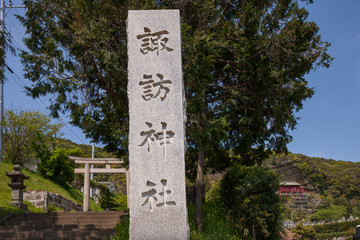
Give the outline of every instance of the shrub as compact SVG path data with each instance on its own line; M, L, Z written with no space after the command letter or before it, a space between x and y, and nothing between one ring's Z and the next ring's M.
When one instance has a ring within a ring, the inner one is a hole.
M338 220L345 216L346 216L346 206L332 205L328 208L324 209L320 209L311 215L311 220L314 221L319 221Z
M318 236L315 230L312 226L304 226L302 222L301 222L295 226L297 227L291 230L296 233L297 237L299 237L299 239L315 240L318 239Z
M256 237L256 239L281 239L280 232L282 228L281 209L281 202L280 197L277 193L280 183L278 175L270 169L259 166L248 167L242 166L235 166L228 171L221 182L221 192L225 205L229 212L234 225L240 232L244 239L248 239Z
M100 201L100 206L104 209L114 210L119 211L126 211L127 209L127 196L124 194L120 193L120 195L112 193L107 186L106 186L102 184L96 184L96 187L100 189L100 198L99 203Z
M74 173L75 163L69 160L68 153L65 149L59 149L57 148L50 152L48 150L47 153L40 156L41 163L37 166L41 175L65 187L67 187L74 179Z
M127 196L125 194L121 193L119 194L121 195L115 194L111 197L111 201L113 205L114 206L110 209L112 210L121 211L126 211L128 209L127 204Z

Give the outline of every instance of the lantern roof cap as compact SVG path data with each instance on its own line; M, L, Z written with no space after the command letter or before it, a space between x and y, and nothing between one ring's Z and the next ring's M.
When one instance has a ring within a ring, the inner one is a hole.
M25 176L22 172L21 170L21 166L19 165L14 165L13 170L14 168L14 171L9 173L7 172L5 172L5 175L11 178L16 177L23 179L27 179L31 178L29 176Z

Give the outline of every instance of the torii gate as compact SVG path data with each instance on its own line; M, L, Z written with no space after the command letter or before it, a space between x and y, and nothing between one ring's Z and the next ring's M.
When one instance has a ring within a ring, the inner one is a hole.
M70 160L74 160L76 164L85 164L85 168L75 168L75 174L78 173L83 173L84 175L84 192L83 207L83 211L86 212L89 210L89 202L90 182L90 173L126 173L126 181L127 199L129 196L129 173L127 169L123 168L110 168L110 165L114 165L121 164L124 162L116 158L85 158L69 156ZM95 165L105 164L107 168L90 168L90 164L97 164Z

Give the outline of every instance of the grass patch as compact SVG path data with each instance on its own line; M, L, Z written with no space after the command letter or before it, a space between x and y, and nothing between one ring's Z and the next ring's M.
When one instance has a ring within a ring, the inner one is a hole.
M112 239L110 240L122 240L129 239L129 217L126 217L126 218L119 222L119 223L116 227L116 234L110 238Z
M204 213L203 222L203 227L202 231L197 231L195 226L194 217L194 205L192 204L188 205L190 232L191 240L242 240L236 234L232 228L231 224L220 205L215 202L209 202L204 204L203 209L203 215ZM116 230L116 234L110 239L115 240L120 240L129 239L129 217L117 224Z
M224 210L219 203L215 202L208 202L203 205L203 222L202 231L197 231L196 228L194 218L195 208L193 204L190 204L188 207L189 220L190 230L190 235L192 240L241 240L233 229L227 215L226 215Z

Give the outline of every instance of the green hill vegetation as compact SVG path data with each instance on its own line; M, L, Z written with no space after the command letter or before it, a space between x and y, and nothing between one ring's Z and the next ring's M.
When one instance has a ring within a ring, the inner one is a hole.
M359 217L360 215L360 163L356 162L340 161L315 157L310 157L300 154L293 154L291 153L287 155L274 156L267 161L273 165L277 165L286 162L290 162L301 170L302 176L309 181L309 182L320 196L321 202L314 211L311 216L311 220L316 221L325 221L331 219L340 219L344 217L346 218L350 216Z
M79 191L73 187L69 187L66 189L54 183L48 179L46 179L34 172L26 169L21 170L26 176L30 176L30 180L25 180L26 190L32 191L33 190L44 190L61 195L66 198L77 203L82 205L83 194ZM13 165L9 163L1 162L0 165L0 218L10 212L19 212L21 211L11 206L7 203L11 202L11 192L8 183L10 183L10 179L6 176L5 177L5 172L13 172ZM90 208L93 210L103 210L91 200L90 203ZM28 203L29 211L36 212L42 212L44 209L37 209L29 204Z
M92 154L92 145L80 144L75 143L70 140L61 138L56 138L56 146L59 148L63 148L67 150L75 149L78 148L82 151L84 155L83 157L90 158L91 158ZM96 145L94 151L96 159L97 158L113 157L117 157L115 155L107 152L102 148L100 147L96 147Z

